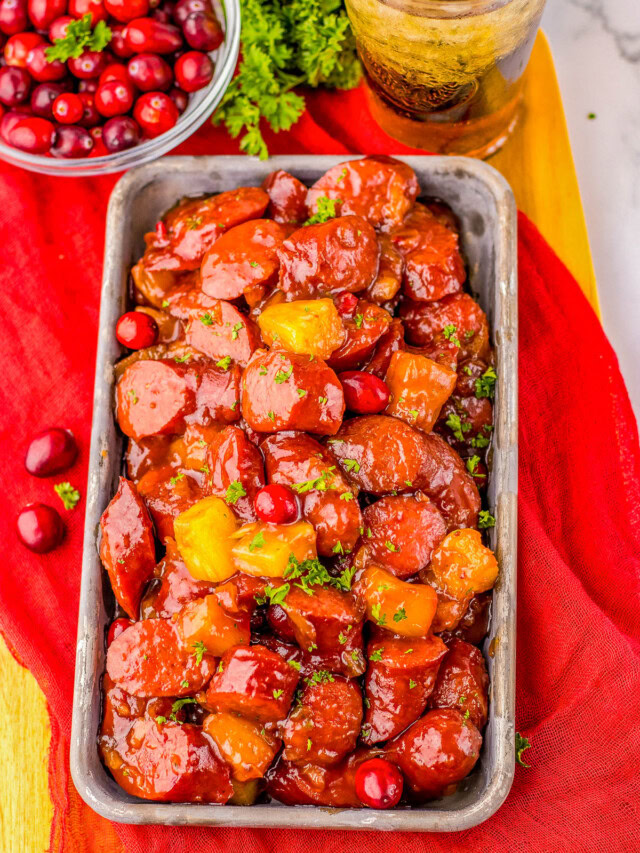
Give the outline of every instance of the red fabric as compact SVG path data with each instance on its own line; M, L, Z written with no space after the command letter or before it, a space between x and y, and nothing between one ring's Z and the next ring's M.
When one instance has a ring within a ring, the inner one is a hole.
M210 851L378 850L382 843L422 851L535 852L640 850L640 724L637 712L640 669L640 456L636 427L615 355L577 284L525 217L520 217L520 527L518 629L517 726L534 744L526 754L531 770L518 769L511 794L499 813L482 826L458 835L394 835L235 830L114 827L129 853L171 853L191 849ZM6 551L0 565L0 626L11 647L35 676L46 695L52 715L51 788L55 809L52 851L118 850L114 829L82 804L69 781L67 764L83 522L83 503L66 517L69 532L64 546L51 555L36 558L16 543L12 514L30 500L57 501L50 481L28 477L21 466L26 442L35 431L51 424L73 428L81 448L80 462L65 477L85 492L106 201L116 178L64 180L37 176L4 166L0 167L0 241L2 256L3 367L0 475L6 497L0 537ZM362 89L350 93L312 94L307 114L289 134L269 135L270 150L280 153L412 152L382 134L365 109ZM208 125L180 150L189 153L237 153L237 144Z

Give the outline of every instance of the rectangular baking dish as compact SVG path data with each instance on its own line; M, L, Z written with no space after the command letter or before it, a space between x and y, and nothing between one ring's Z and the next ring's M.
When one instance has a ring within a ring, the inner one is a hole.
M344 156L277 156L264 163L244 156L170 157L130 170L114 188L108 208L84 542L71 744L71 771L76 788L87 804L104 817L120 823L371 830L450 831L467 829L489 818L508 795L514 772L515 638L517 526L517 300L516 207L509 185L493 168L480 161L459 157L422 156L402 158L415 169L422 193L439 197L450 205L461 221L462 248L469 267L471 287L488 315L497 357L497 381L489 504L497 520L490 539L500 565L500 576L494 593L490 631L484 647L491 680L490 713L479 763L454 795L414 809L374 810L330 809L311 806L290 807L274 803L250 806L154 803L128 796L109 776L99 758L96 741L101 711L100 683L105 663L105 628L112 612L113 598L98 556L100 516L113 495L122 466L123 441L113 418L114 364L122 353L113 331L118 317L126 309L128 272L144 249L143 236L180 196L215 193L242 185L259 185L269 172L285 168L309 185Z

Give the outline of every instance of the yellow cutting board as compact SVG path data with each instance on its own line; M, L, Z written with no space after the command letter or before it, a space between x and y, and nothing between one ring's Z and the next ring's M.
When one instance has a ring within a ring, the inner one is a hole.
M586 228L561 99L551 53L545 36L541 32L536 42L527 72L525 116L504 149L489 160L511 182L518 205L535 223L549 243L575 276L594 308L598 310L597 293ZM44 853L49 844L52 808L49 796L46 767L49 738L49 725L45 699L32 675L17 663L0 639L0 763L3 778L0 787L0 852L5 853ZM120 853L122 848L108 830L95 848L108 853Z

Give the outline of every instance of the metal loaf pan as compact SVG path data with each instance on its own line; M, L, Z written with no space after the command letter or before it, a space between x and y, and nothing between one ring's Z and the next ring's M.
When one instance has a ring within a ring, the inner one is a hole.
M98 555L100 516L114 493L122 465L123 442L113 417L114 364L122 353L113 333L118 316L126 309L128 272L144 249L143 234L153 228L159 216L181 196L214 193L244 185L259 185L267 173L285 168L309 185L344 156L275 156L265 163L245 157L170 157L130 170L115 186L108 209L84 543L71 746L71 771L76 788L87 804L104 817L120 823L371 830L442 831L464 830L485 820L497 810L508 794L514 774L514 738L517 491L517 347L516 208L509 185L493 168L480 161L459 157L420 156L404 158L416 171L423 193L441 198L451 206L462 223L462 248L469 267L471 287L489 316L497 357L497 381L489 503L498 521L490 536L502 570L494 593L490 633L484 646L491 680L490 713L480 759L474 771L454 795L414 809L374 810L329 809L311 806L290 807L275 803L243 807L176 803L154 803L128 796L109 776L99 758L96 741L101 711L100 683L105 663L105 631L112 599Z

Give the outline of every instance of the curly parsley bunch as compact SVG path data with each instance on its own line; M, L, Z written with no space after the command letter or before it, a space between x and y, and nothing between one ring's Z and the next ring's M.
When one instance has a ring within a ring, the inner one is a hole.
M241 0L242 17L241 58L238 72L232 81L213 119L215 124L223 123L234 138L243 134L240 146L245 153L267 159L268 150L260 129L260 122L263 117L274 131L288 130L298 121L305 108L304 98L293 90L300 85L348 89L357 85L362 71L355 50L355 42L342 0Z

